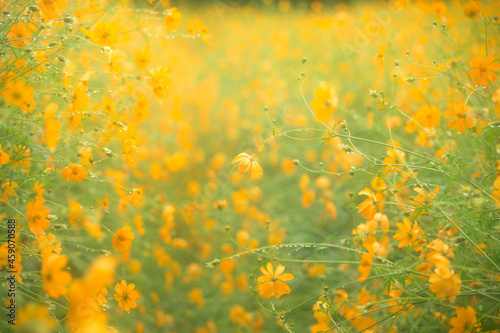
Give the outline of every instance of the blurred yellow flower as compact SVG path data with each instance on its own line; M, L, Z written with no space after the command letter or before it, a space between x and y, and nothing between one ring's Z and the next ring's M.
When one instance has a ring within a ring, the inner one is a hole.
M249 177L249 178L253 179L254 178L259 178L262 176L263 172L261 167L260 164L255 161L254 158L246 153L241 153L235 157L232 161L232 164L237 163L238 163L238 170L240 173L244 173L250 170Z
M314 94L315 98L311 103L311 107L315 114L315 120L324 122L328 121L333 113L336 109L338 104L338 98L334 87L332 83L324 82L320 82L320 86L314 90Z
M101 46L107 46L112 47L118 42L118 38L116 35L118 31L117 24L112 22L99 22L94 29L90 36L91 39L97 44Z
M44 291L45 290L49 296L54 298L58 298L67 294L68 290L67 288L70 283L72 278L70 273L66 271L66 267L68 260L67 256L54 254L47 258L43 261L41 273Z
M176 30L177 30L177 28L181 23L181 19L182 15L178 10L176 7L171 7L167 12L165 18L165 22L167 29L167 31L172 32Z
M71 183L77 182L81 182L88 177L88 175L84 167L80 165L75 164L71 164L65 168L62 172L62 176L63 180L67 180Z
M468 306L465 308L461 307L456 310L457 316L450 319L450 324L453 328L447 333L457 333L476 332L476 312L473 307ZM478 332L481 329L477 329Z
M473 80L474 84L479 85L486 87L489 81L493 82L497 81L497 75L492 71L496 71L500 69L500 64L495 62L495 55L492 54L483 59L480 55L469 62L469 66L473 68L469 72L469 74Z

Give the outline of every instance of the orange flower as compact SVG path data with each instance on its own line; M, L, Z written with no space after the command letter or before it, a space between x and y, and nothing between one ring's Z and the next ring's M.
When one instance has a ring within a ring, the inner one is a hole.
M91 39L97 44L101 46L107 46L112 47L118 42L118 38L116 35L118 31L116 23L108 22L99 22L96 26L90 36Z
M81 182L88 177L88 175L84 167L80 165L75 164L71 164L63 170L62 174L63 176L63 180L67 180L71 183L73 183L76 181Z
M6 103L19 107L23 112L31 111L35 107L37 103L33 98L34 90L34 86L26 86L22 80L17 80L13 81L6 83L4 88L0 93L0 94L4 99Z
M134 290L135 286L134 284L127 285L126 281L122 279L121 283L117 283L115 287L116 294L114 294L115 299L119 302L119 306L125 311L130 312L130 309L137 307L136 300L139 296L138 292Z
M108 291L106 287L101 287L94 295L95 299L99 305L107 304L107 301L106 296L108 293Z
M181 19L182 15L178 10L176 7L171 7L167 12L165 18L165 23L168 31L171 32L176 30L177 28L181 23Z
M365 188L365 189L359 192L358 195L365 195L369 197L358 205L358 210L363 217L368 219L369 220L373 219L375 215L377 212L377 206L376 202L377 200L376 196L371 189L367 188Z
M31 38L29 38L34 30L36 29L33 24L27 24L23 22L18 22L17 24L13 25L6 35L12 38L8 41L15 47L23 47L27 46L27 43L31 42Z
M67 288L72 278L70 273L65 270L68 260L67 256L54 254L43 261L42 269L41 272L43 284L44 289L50 297L57 298L66 295L68 290Z
M273 266L269 261L265 267L261 266L260 270L265 275L258 278L259 285L257 287L260 295L268 299L273 296L278 300L282 295L291 293L290 287L282 281L288 281L293 279L293 275L289 273L282 274L286 268L279 263L277 267L275 272Z
M449 118L454 118L449 122L448 127L451 129L456 129L458 133L462 133L466 127L468 129L474 126L470 118L475 119L467 115L471 110L469 106L465 104L465 101L461 101L457 103L450 102L447 106L450 107L444 113L444 117Z
M402 151L398 149L390 148L391 149L387 149L387 157L385 157L383 161L386 165L384 168L384 172L387 173L390 171L394 171L397 172L398 170L402 170L404 166L406 154ZM399 144L395 142L396 147L400 146L399 145Z
M32 331L36 329L37 332L53 332L58 324L56 320L51 316L51 312L49 310L49 305L40 303L30 302L18 310L17 319L15 323L16 331L21 332L28 332Z
M59 10L62 10L66 8L66 0L39 0L37 4L41 11L43 16L44 20L51 20L55 18L60 18L60 15Z
M479 2L475 0L470 0L468 3L464 4L464 13L467 18L471 19L475 17L481 10L481 6Z
M16 194L15 190L18 186L18 184L14 182L10 181L7 177L1 187L1 193L0 200L9 203L9 196L12 196Z
M138 122L142 122L147 120L148 118L148 111L150 107L150 105L146 96L143 92L137 98L136 106L134 107L133 111L133 115L134 119Z
M193 22L188 22L186 25L186 29L188 32L190 36L199 36L202 40L204 42L209 45L211 41L212 37L209 30L206 26L203 25L203 21L195 18Z
M481 56L479 56L469 62L469 66L474 68L469 71L469 74L473 80L474 84L479 85L485 87L488 85L488 81L494 82L497 81L497 75L492 71L496 71L500 69L500 63L494 63L495 59L495 55L489 55L483 61Z
M402 223L397 223L396 226L403 232L398 233L393 236L394 239L400 240L398 247L401 248L405 246L413 244L414 245L417 240L426 236L423 231L418 225L418 221L414 221L413 228L409 219L404 218Z
M140 235L144 235L145 231L144 227L143 226L142 216L138 214L134 218L134 220L138 234Z
M144 69L149 65L151 56L148 48L146 48L142 50L138 50L135 55L135 62L138 69Z
M457 317L451 318L450 323L453 328L447 333L456 333L475 332L476 322L476 312L472 307L468 306L465 308L461 307L456 310Z
M358 279L359 282L362 282L366 280L366 278L369 276L372 266L375 252L371 249L369 249L368 252L362 254L362 256L358 270L361 274L361 275ZM368 237L372 237L374 236L370 236Z
M262 176L263 172L261 167L260 164L255 161L253 157L245 153L241 153L235 157L232 161L232 164L236 163L240 163L238 165L238 169L240 173L244 173L250 170L249 177L250 178L259 178Z
M386 52L386 45L384 44L382 44L377 54L377 56L376 61L379 66L382 66L384 63L384 59Z
M60 121L56 117L56 113L59 106L55 103L50 103L47 107L45 111L44 117L45 123L45 139L47 147L51 150L55 150L57 146L57 142L59 141L59 131L61 127Z
M119 251L123 251L127 252L130 248L132 244L132 240L136 237L132 231L131 227L127 226L125 226L117 231L113 237L112 241L113 245L114 248Z
M71 97L71 104L70 108L72 113L82 111L86 111L89 106L90 102L90 98L88 94L87 96L88 87L82 80L74 85L73 91ZM81 122L81 114L71 115L76 118L73 120L72 125L68 126L79 126Z
M50 226L50 222L47 218L50 212L48 208L43 206L45 202L43 197L38 197L27 205L26 220L28 223L30 231L34 233L36 236L40 236L45 235L44 229L46 229Z
M423 208L421 212L422 216L423 215L427 214L426 206L431 206L432 204L432 199L435 199L437 194L439 191L439 186L437 186L436 188L427 195L420 187L415 187L414 190L419 194L413 198L415 199L413 200L409 200L410 204L415 206L414 210L415 209L418 209Z
M39 249L42 256L42 260L44 260L44 257L48 257L55 253L55 254L59 254L62 251L61 244L55 237L52 233L49 233L46 237L45 235L37 237L37 241L38 249Z
M314 190L313 189L309 189L303 193L302 200L302 207L306 208L311 206L315 200L316 196L316 194Z
M70 204L69 211L69 217L68 217L70 225L75 225L76 222L80 221L83 214L83 206L82 206L78 203L76 201L72 201Z
M448 297L451 302L454 302L456 298L456 293L459 293L461 290L461 280L459 275L455 274L454 270L450 270L446 263L439 263L434 271L434 273L430 275L429 280L431 284L429 288L431 292L435 293L438 298L444 297Z
M417 129L420 129L420 126L424 128L429 129L435 128L438 123L439 125L440 119L440 113L439 109L435 106L426 104L416 111L416 113L412 116L412 120L407 122L406 131L410 132L410 133Z
M143 194L143 190L139 188L134 188L130 197L130 198L132 205L136 208L143 203L144 199Z
M315 113L315 120L324 122L328 121L331 116L336 109L338 102L338 98L332 83L320 82L320 86L314 90L314 94L315 98L311 103L311 107Z
M171 81L169 77L170 73L170 69L160 66L150 69L150 83L156 98L159 99L163 99L167 93L167 88L171 85Z
M213 206L216 210L220 210L221 211L228 207L228 202L225 200L217 200Z
M0 143L0 165L3 164L9 163L10 159L9 155L2 151L2 147Z
M195 288L190 291L188 296L191 301L197 304L198 307L201 308L203 307L205 302L203 297L202 290L199 288Z

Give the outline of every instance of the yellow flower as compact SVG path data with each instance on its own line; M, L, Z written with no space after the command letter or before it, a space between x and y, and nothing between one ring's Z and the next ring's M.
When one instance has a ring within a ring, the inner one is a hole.
M228 202L225 200L217 200L215 204L212 206L216 209L221 211L228 207Z
M151 56L148 48L145 48L147 49L137 51L135 55L135 62L138 69L144 69L149 65Z
M32 201L27 205L26 218L30 231L37 236L45 235L45 230L50 226L50 222L46 217L50 214L50 210L44 206L45 201L44 201L43 197L36 197L38 198Z
M15 47L23 47L27 46L27 43L31 42L31 38L32 32L36 29L33 24L27 24L23 22L18 22L17 24L13 25L7 34L10 38L9 42Z
M471 111L470 106L466 105L465 101L460 101L456 103L451 102L446 106L450 107L444 113L444 117L448 118L452 118L447 126L451 129L456 129L458 133L462 133L466 129L473 127L473 123L474 117L470 115Z
M368 196L368 198L359 204L358 210L363 217L368 219L369 220L373 219L375 215L377 212L377 205L376 203L377 199L375 194L371 189L367 188L364 189L357 194L360 195L364 195Z
M2 147L0 143L0 165L3 164L9 163L10 159L9 155L2 151Z
M121 283L117 283L115 287L116 294L114 294L115 299L119 302L119 306L125 311L130 312L130 309L137 307L136 300L139 296L138 292L134 290L135 286L134 284L127 284L125 280L122 280Z
M65 0L39 0L37 4L40 9L42 13L43 18L48 21L53 19L56 18L60 18L60 15L59 10L63 10L65 9L67 4Z
M95 299L99 305L107 304L106 294L107 296L108 292L108 291L106 287L101 287L94 295Z
M53 332L57 325L57 321L52 317L49 311L49 305L40 303L30 302L18 310L17 319L15 323L16 331L19 332Z
M311 103L311 107L315 113L315 120L324 122L328 121L331 116L336 109L338 104L338 98L336 92L332 83L320 82L320 87L314 90L314 94L315 98Z
M456 311L457 316L450 319L450 323L453 328L448 333L458 333L473 332L477 330L475 330L476 318L476 312L472 307L468 306L465 308L458 308Z
M101 46L107 46L112 47L118 42L118 38L116 35L118 31L116 23L108 22L101 22L97 24L92 33L88 34L88 36L92 41Z
M26 86L22 80L16 80L14 81L10 81L6 83L4 88L0 93L0 94L4 99L6 103L19 107L23 112L25 112L33 110L37 103L33 98L34 91L35 91L33 86Z
M125 226L117 231L113 237L112 241L113 245L114 248L119 251L127 251L131 248L132 242L135 237L134 233L132 231L131 227L127 226Z
M181 23L181 19L182 15L178 10L176 7L171 7L167 12L165 18L165 23L168 31L171 32L176 30L177 28Z
M85 168L80 165L74 164L70 164L69 166L64 169L63 170L62 174L63 176L63 180L67 180L71 183L77 182L81 182L88 177L88 175L85 169Z
M435 293L438 298L447 297L453 303L458 295L455 295L461 291L461 280L459 275L455 274L454 270L450 270L446 263L439 263L434 271L434 273L430 275L429 280L431 284L429 288L431 292Z
M55 237L52 233L47 234L49 235L44 235L37 237L37 241L38 249L39 249L42 256L42 260L46 257L50 256L55 253L55 254L59 254L62 251L61 244Z
M58 298L67 294L68 290L67 288L72 278L70 273L65 270L68 260L67 256L54 254L44 260L43 263L41 273L43 283L43 287L45 291L49 296L54 298Z
M200 308L204 307L204 303L205 303L202 292L200 288L195 288L190 291L188 296L191 301L197 304L198 307Z
M264 276L259 277L258 280L259 283L257 287L260 295L268 299L273 296L278 300L282 295L291 293L290 287L282 281L288 281L293 279L293 275L289 273L282 274L286 268L279 263L277 267L275 272L272 263L267 263L266 267L261 267L260 269Z
M423 230L418 226L418 222L414 220L413 228L409 219L404 218L402 223L397 223L396 226L402 231L393 236L394 239L400 240L398 247L401 248L408 245L415 245L416 241L420 238L425 237Z
M469 66L473 68L469 72L469 73L475 85L480 85L484 87L488 86L488 81L494 82L497 81L497 75L493 71L500 70L500 64L495 62L495 55L491 54L483 60L481 56L476 57L469 62Z
M463 5L464 11L465 16L470 19L473 19L481 10L481 6L479 2L479 1L474 0L470 0L469 2Z
M244 173L250 170L249 177L250 178L259 178L262 176L263 172L261 167L260 164L255 161L253 157L245 153L241 153L235 157L232 161L232 164L237 163L238 163L238 169L240 173Z

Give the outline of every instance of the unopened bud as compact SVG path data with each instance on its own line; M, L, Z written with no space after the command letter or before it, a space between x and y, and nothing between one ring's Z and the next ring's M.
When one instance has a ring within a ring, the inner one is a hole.
M59 218L57 216L53 214L49 214L47 217L48 220L51 221L55 221Z
M76 18L68 15L63 18L63 22L67 24L75 24L77 22Z
M34 13L40 12L40 8L36 5L30 5L29 7L28 5L28 10Z

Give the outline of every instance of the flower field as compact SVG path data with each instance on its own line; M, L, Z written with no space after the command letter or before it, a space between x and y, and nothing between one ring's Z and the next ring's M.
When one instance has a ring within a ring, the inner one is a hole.
M184 1L155 0L0 0L0 264L1 332L46 333L168 332L172 333L321 332L500 332L500 82L500 2L490 0L292 1L280 0Z

